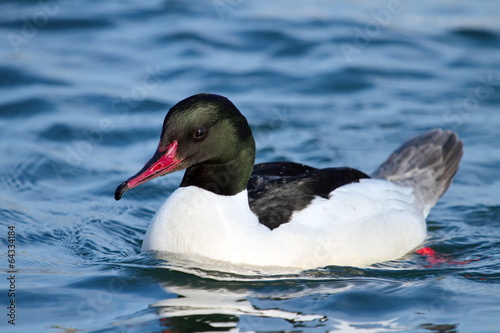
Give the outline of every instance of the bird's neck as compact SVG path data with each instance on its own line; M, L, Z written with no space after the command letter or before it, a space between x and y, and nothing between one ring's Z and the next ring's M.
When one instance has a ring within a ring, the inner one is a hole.
M182 187L191 186L196 186L220 195L234 195L239 193L247 188L247 184L252 172L255 158L255 150L249 149L240 151L236 158L225 163L205 163L192 166L187 169L180 186Z

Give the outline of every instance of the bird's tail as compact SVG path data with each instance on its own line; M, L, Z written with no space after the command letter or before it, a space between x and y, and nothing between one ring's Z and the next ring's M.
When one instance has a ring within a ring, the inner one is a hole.
M461 141L456 133L439 129L434 129L413 138L409 140L394 152L372 175L373 178L382 178L404 186L408 186L413 188L419 205L423 211L426 217L430 210L449 187L452 180L458 169L459 163L463 154L463 146Z

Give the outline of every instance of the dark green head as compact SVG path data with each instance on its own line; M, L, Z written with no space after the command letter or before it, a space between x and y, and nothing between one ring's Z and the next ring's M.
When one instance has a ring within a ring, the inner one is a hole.
M197 186L218 194L227 195L234 195L245 189L252 172L255 158L255 143L249 126L245 118L230 100L222 96L211 94L199 94L184 99L172 107L165 118L158 148L153 157L146 164L141 171L120 185L116 190L115 197L118 201L124 192L153 178L181 170L187 169L180 186Z

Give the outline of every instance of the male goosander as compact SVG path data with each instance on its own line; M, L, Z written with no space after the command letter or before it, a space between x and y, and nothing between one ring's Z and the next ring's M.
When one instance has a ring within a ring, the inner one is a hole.
M189 256L204 257L240 265L289 267L305 269L334 265L349 266L366 266L378 262L397 259L419 246L426 237L426 218L430 210L449 187L463 153L462 143L455 133L438 129L429 131L408 141L392 154L371 176L352 168L337 168L319 169L296 163L278 162L254 165L255 155L255 141L246 119L230 100L222 96L211 94L197 94L181 101L171 108L164 121L159 144L154 155L139 172L118 186L114 198L119 201L124 192L156 177L186 169L179 189L175 190L156 213L143 240L142 251L162 251Z

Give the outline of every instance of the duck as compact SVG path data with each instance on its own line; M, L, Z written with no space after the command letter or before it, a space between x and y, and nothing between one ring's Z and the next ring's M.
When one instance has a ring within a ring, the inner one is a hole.
M116 187L115 199L120 200L125 192L155 178L185 169L180 186L166 200L156 212L146 232L142 245L142 252L165 253L253 267L289 267L303 270L331 266L345 266L364 267L381 262L399 259L422 244L427 237L426 218L432 208L449 187L456 173L463 154L463 145L457 134L449 130L433 129L408 140L397 149L370 175L349 167L316 168L303 164L286 161L255 164L256 146L248 121L233 103L224 96L202 92L182 100L170 109L164 120L159 143L152 157L139 172Z

